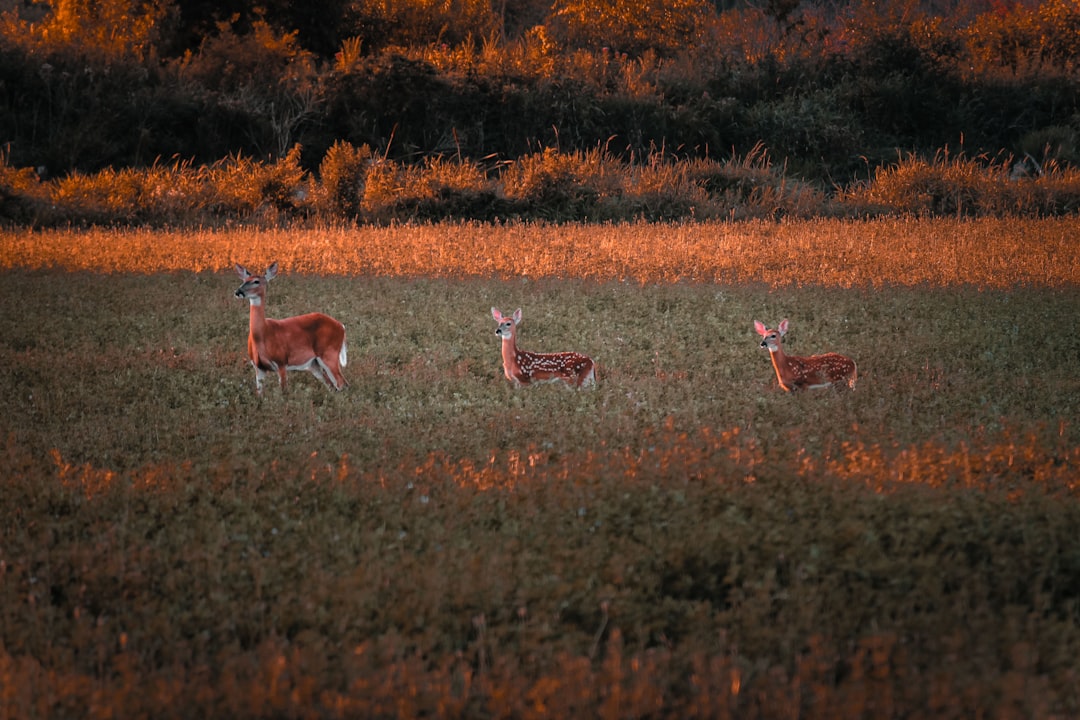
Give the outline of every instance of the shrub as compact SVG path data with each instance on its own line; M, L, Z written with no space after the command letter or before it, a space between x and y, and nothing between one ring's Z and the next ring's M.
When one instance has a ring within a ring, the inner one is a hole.
M384 158L371 162L366 178L362 206L365 213L370 217L377 217L393 214L387 212L387 208L391 208L408 184L407 176L409 172L409 166Z
M416 207L415 216L424 219L447 219L452 218L490 220L513 213L512 207L489 180L481 167L475 163L459 159L433 157L425 160L420 170L420 181L415 183Z
M355 219L360 214L364 196L368 167L371 161L371 149L367 145L357 148L347 142L339 140L328 150L319 167L321 190L318 203L321 210L328 215Z
M392 45L408 46L440 42L455 44L477 37L487 37L501 30L501 21L488 0L359 0L352 5L354 24L365 46L380 48Z
M33 224L44 209L48 196L48 188L41 183L39 175L33 168L13 168L8 162L7 154L0 152L0 222L10 221L21 224Z
M798 174L817 180L828 179L830 168L849 164L865 144L865 133L858 116L852 113L845 100L839 93L830 90L816 92L808 96L793 94L778 100L760 103L750 110L748 120L760 135L761 140L780 157L786 158Z
M367 218L378 222L422 220L463 219L493 220L518 214L514 202L505 198L488 178L480 166L472 162L435 157L426 159L421 165L410 165L384 159L372 164L365 189L363 208Z
M66 222L81 224L200 224L228 218L251 219L261 214L268 220L277 219L281 213L291 216L307 208L309 191L307 175L299 165L300 147L296 146L281 160L263 163L237 156L207 167L194 167L188 162L177 162L170 166L155 165L147 170L123 169L106 169L94 174L74 173L47 184L51 210L38 221L50 224Z
M215 219L207 210L208 168L194 165L191 161L178 161L170 165L156 164L141 173L143 186L139 201L141 223L157 225L180 225L207 222L212 223Z
M741 157L735 155L723 162L707 159L693 161L688 164L688 172L695 182L708 192L715 216L739 219L764 217L773 218L787 215L806 217L831 214L830 205L822 192L810 184L791 178L773 166L767 148L760 143Z
M1074 71L1080 56L1080 7L1072 0L1048 0L1035 5L1016 3L979 16L963 34L969 57L974 69L980 72L990 72L997 68L1006 68L1012 73L1026 76L1052 69Z
M1040 175L1029 179L1019 179L1011 185L1017 198L1013 205L1017 214L1038 215L1074 215L1080 212L1080 168L1060 168L1055 165L1050 165L1049 169Z
M640 3L629 0L604 0L600 2L581 0L557 0L553 6L549 25L566 44L596 50L609 47L635 55L651 50L669 54L695 44L711 9L709 3L698 0L661 0L649 3Z
M709 196L702 187L695 183L684 164L667 160L658 154L642 165L631 166L624 171L625 177L620 192L600 199L597 219L610 220L623 220L638 218L653 221L662 221L698 217L708 217Z
M396 147L429 147L425 138L447 94L447 83L428 62L407 57L397 52L390 52L371 57L358 57L347 51L341 55L333 73L326 78L326 103L320 119L339 138L344 138L354 144L367 144L373 148L384 147L393 142Z
M1019 142L1020 151L1031 157L1038 158L1044 163L1050 161L1071 165L1080 165L1080 134L1074 127L1055 125L1034 130L1024 135Z
M171 0L66 0L51 4L50 12L28 21L16 13L6 13L0 21L5 43L17 44L34 53L48 54L57 53L80 55L97 63L116 63L133 59L140 60L154 54L154 49L161 39L161 31L175 11Z
M300 146L296 145L284 157L274 162L262 163L238 156L216 164L207 171L210 196L209 207L226 214L243 217L254 215L258 211L273 213L280 211L294 211L307 204L308 192L305 186L305 172L300 165Z
M280 34L264 22L256 21L250 33L238 34L227 23L220 23L218 35L205 39L197 53L188 53L173 66L181 84L189 90L201 90L209 102L223 110L238 114L249 121L249 143L264 153L282 157L295 144L297 130L323 105L322 90L312 54L298 45L295 32Z
M599 199L618 194L622 188L622 173L617 162L604 151L598 149L560 153L550 147L539 152L524 156L508 165L501 178L507 197L524 202L529 215L551 220L580 219L593 217Z
M924 215L997 216L1015 215L1038 216L1074 213L1080 208L1080 171L1060 168L1052 163L1040 174L1024 177L1013 172L1012 157L990 161L950 155L947 150L938 152L933 160L926 160L913 154L890 166L878 168L871 183L852 188L840 194L840 200L851 207Z
M72 221L86 223L131 222L137 220L143 184L139 173L135 171L106 169L96 174L73 173L57 182L53 198L57 205L62 209L60 214Z

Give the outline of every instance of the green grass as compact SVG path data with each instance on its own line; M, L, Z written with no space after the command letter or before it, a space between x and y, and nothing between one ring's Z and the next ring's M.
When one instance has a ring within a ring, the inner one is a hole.
M176 248L166 243L139 255L153 274L12 268L0 280L0 438L0 717L355 717L435 715L457 717L1067 717L1079 713L1080 583L1077 339L1070 329L1080 304L1074 285L997 287L887 284L854 286L752 282L723 284L465 276L440 278L284 273L269 286L269 317L323 310L345 323L350 345L347 391L334 395L309 375L293 373L285 395L272 382L260 399L244 353L248 308L231 294L241 281L232 273L157 270ZM527 349L585 351L599 362L599 385L585 392L545 385L515 390L503 376L489 307L525 310L519 343ZM752 325L791 317L790 353L843 352L858 360L861 379L855 393L783 394ZM876 260L867 253L850 261L855 277ZM251 236L244 242L265 249L274 237Z
M292 374L287 397L272 383L261 401L254 394L254 374L245 357L246 305L232 297L235 275L189 273L145 276L10 272L3 283L5 363L14 436L42 453L56 447L68 461L124 470L174 458L210 463L225 455L298 461L314 450L336 458L345 453L364 463L441 451L481 461L491 450L549 444L560 454L636 442L645 431L671 419L681 431L706 426L750 430L764 446L824 448L827 442L867 436L903 444L1068 420L1080 411L1075 372L1076 342L1068 332L1056 335L1057 352L1047 345L1047 327L1066 327L1077 303L1069 291L759 289L705 285L656 286L552 280L481 281L283 276L270 285L269 316L283 316L317 308L345 322L350 348L349 391L333 396L307 374ZM498 343L488 308L524 309L521 346L541 351L576 350L591 354L600 365L601 388L597 393L569 393L546 387L516 393L502 376ZM756 317L772 324L782 317L793 318L787 348L796 355L835 350L854 356L861 371L855 395L779 395L771 366L751 325Z

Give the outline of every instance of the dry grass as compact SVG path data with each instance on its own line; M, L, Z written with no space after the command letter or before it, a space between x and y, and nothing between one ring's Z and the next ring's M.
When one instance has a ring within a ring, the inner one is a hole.
M1075 237L1080 225L1075 218L1043 219L916 220L911 218L864 221L812 220L651 224L561 224L515 223L495 225L476 223L268 230L235 229L169 230L52 230L36 232L0 230L0 268L56 268L72 271L157 273L184 270L200 272L228 269L236 259L263 266L276 259L290 272L373 276L581 278L592 281L746 283L786 286L821 285L846 288L932 285L989 288L1074 286L1080 282L1080 266L1076 261Z
M1048 168L1033 167L1009 157L992 160L953 156L942 150L932 161L911 155L893 165L876 168L872 182L855 186L839 194L840 202L851 206L926 216L981 216L1007 217L1015 215L1050 216L1075 214L1080 208L1080 172L1071 167L1063 168L1052 162Z
M340 140L328 150L314 176L301 168L299 144L275 161L261 162L234 156L205 167L179 162L142 169L111 169L41 181L33 170L12 168L0 152L0 219L32 228L86 226L222 227L239 223L266 228L352 224L384 225L441 221L590 223L671 222L792 218L885 217L904 225L908 216L1002 218L1074 217L1080 208L1080 173L1051 159L1041 166L1029 156L1016 165L1011 157L973 159L941 150L931 162L913 154L893 165L877 167L870 181L853 183L830 194L774 165L767 148L760 142L744 155L721 161L707 157L685 161L658 149L627 161L604 148L565 152L549 148L501 162L493 155L481 161L432 154L416 162L402 162Z
M6 234L0 242L0 392L8 401L0 426L0 716L7 717L793 717L1070 717L1080 713L1075 657L1080 649L1080 467L1078 341L1068 329L1077 313L1076 254L1065 222L941 222L580 227L454 225L372 231ZM349 390L334 395L305 375L259 399L243 354L247 314L228 263L264 266L272 256L286 268L270 287L270 317L321 309L344 321L350 339ZM583 393L547 386L515 391L502 376L490 305L524 307L521 344L530 349L587 351L600 362L600 385ZM854 393L781 394L751 324L790 316L792 352L842 351L859 361L861 382ZM540 237L561 243L559 251L506 251ZM841 270L824 266L841 242L846 251ZM421 237L445 242L417 258ZM942 267L928 269L929 247L939 247Z

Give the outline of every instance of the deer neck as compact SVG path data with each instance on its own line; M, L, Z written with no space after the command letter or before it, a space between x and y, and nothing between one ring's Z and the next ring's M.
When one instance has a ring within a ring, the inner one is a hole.
M256 296L249 299L249 332L251 338L260 340L264 337L266 328L266 319L264 301L264 297Z
M770 357L779 380L781 384L786 387L791 387L794 383L794 374L791 369L789 359L783 351L782 346L778 345L776 350L770 350Z
M516 346L516 333L512 331L509 338L502 338L501 352L505 371L508 377L513 378L519 377L521 373L518 361L518 350Z

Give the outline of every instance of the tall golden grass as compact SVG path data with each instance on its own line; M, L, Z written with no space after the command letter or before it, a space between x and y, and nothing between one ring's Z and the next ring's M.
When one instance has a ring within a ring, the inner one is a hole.
M156 273L183 270L198 272L226 270L237 260L263 267L276 259L291 272L373 276L581 278L595 281L761 283L773 286L825 285L844 288L923 285L1004 288L1017 286L1062 287L1080 283L1075 243L1080 223L1075 217L1034 220L1000 219L889 219L865 221L813 220L636 224L463 223L269 230L238 229L120 230L98 228L37 231L0 230L0 268L55 268L71 271Z
M234 155L205 167L179 161L143 169L111 169L41 181L34 170L13 168L0 153L0 217L31 227L95 226L218 227L241 223L266 228L365 223L380 225L445 221L618 223L838 217L987 217L1002 218L1073 217L1080 208L1080 173L1051 159L1038 165L1029 154L1018 164L1008 155L991 160L940 151L931 162L915 155L875 169L872 177L828 193L773 164L768 150L760 141L741 158L680 160L659 150L628 162L604 148L566 152L548 148L507 161L430 155L417 162L401 162L339 140L328 150L314 175L302 168L299 144L269 162Z

